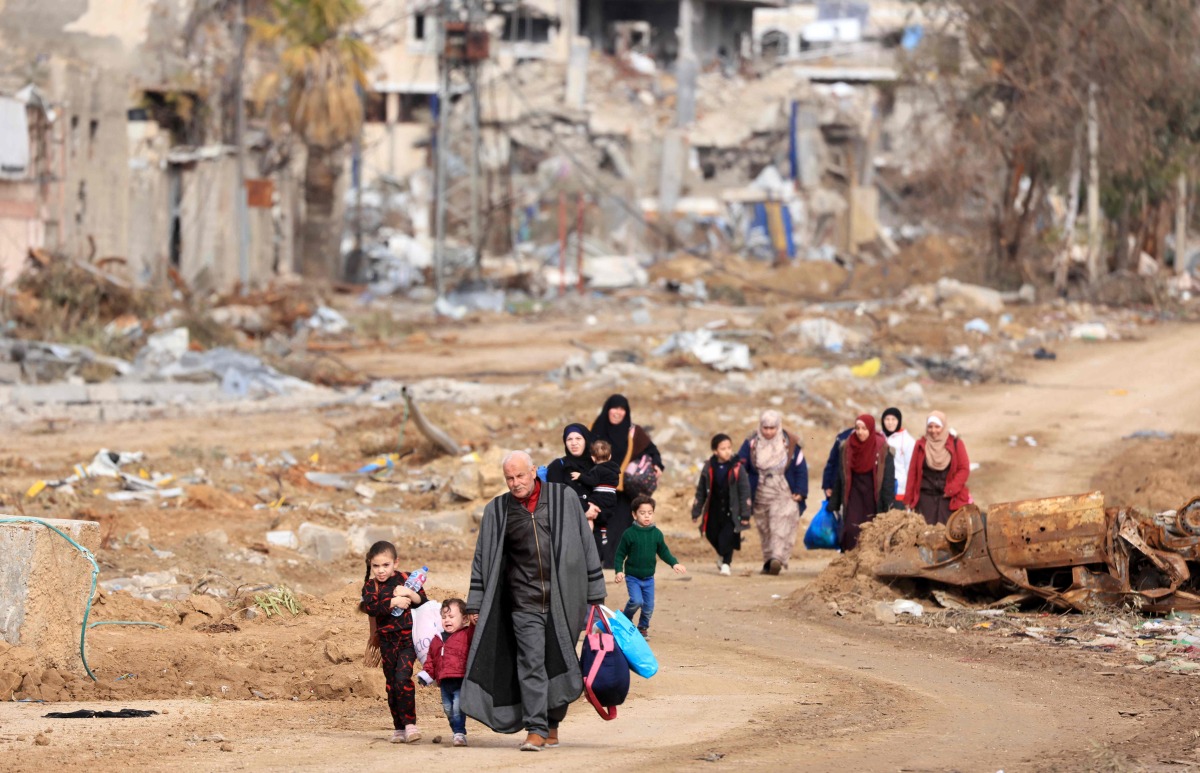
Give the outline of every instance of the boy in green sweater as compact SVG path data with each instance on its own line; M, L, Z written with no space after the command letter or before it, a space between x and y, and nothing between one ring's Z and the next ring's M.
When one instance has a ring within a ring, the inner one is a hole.
M655 592L654 577L657 557L661 557L676 573L685 574L687 570L671 553L665 543L664 535L653 523L656 504L652 497L638 496L631 503L635 522L625 532L617 548L614 561L615 581L625 581L630 598L623 612L632 621L637 610L641 609L638 631L648 639L648 628L655 604Z

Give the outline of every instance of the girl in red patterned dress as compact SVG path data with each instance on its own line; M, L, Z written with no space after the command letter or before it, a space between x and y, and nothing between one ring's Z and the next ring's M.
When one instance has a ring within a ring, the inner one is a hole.
M372 545L366 555L366 576L362 592L361 610L374 617L386 683L387 701L393 720L394 730L391 743L413 743L422 737L416 724L415 691L412 679L416 654L412 636L413 622L411 610L428 601L424 591L414 591L404 585L409 575L397 569L397 550L391 542L380 541ZM399 616L393 614L393 609L403 610Z

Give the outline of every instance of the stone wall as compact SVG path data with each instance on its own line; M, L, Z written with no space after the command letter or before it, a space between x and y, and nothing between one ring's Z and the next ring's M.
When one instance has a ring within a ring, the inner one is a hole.
M41 525L30 523L0 524L0 638L12 645L29 647L35 650L43 664L80 674L84 672L79 653L80 632L91 583L92 565L83 555L59 535ZM99 524L94 521L46 520L89 550L98 550L100 539Z

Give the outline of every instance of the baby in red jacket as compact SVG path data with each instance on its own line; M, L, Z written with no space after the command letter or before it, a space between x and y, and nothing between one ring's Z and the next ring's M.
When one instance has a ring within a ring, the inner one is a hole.
M467 746L465 715L460 708L460 694L475 628L469 620L463 599L453 598L444 601L441 606L442 633L431 642L424 668L428 675L439 684L444 709L452 729L454 746Z

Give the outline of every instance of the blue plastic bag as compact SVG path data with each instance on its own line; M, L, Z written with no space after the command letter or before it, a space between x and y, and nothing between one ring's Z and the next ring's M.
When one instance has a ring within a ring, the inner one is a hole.
M822 503L820 510L813 517L806 531L804 538L804 544L807 549L834 549L838 547L839 541L839 525L837 516L830 510L828 499Z
M609 624L614 638L633 672L647 679L652 677L658 672L658 662L646 641L633 624L624 614L616 613L602 605L600 608ZM597 623L594 628L599 630L601 624Z

